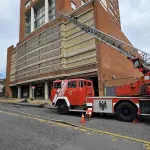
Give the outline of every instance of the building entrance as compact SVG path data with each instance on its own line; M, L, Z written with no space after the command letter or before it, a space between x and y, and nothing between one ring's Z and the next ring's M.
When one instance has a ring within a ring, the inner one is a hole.
M33 86L35 86L34 94L34 98L37 99L44 99L44 84L38 84Z

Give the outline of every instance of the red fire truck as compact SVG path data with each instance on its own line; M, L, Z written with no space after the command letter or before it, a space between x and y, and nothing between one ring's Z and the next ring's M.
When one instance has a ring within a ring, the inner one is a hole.
M150 55L128 44L98 30L94 28L84 24L78 21L78 18L72 15L61 14L59 17L62 17L66 19L79 27L80 29L93 36L102 42L112 47L128 58L132 62L134 67L139 69L139 71L143 73L143 77L139 80L137 82L122 86L116 88L116 97L94 97L94 91L92 81L85 79L80 79L58 80L54 81L52 90L51 91L51 99L52 103L58 110L59 114L67 114L68 111L81 111L97 113L110 113L116 114L119 119L125 121L132 121L136 119L137 115L150 115L150 59Z
M125 121L133 121L137 116L138 115L150 115L150 98L146 96L142 96L134 97L136 96L131 96L121 97L123 96L117 97L107 97L109 96L101 97L94 97L94 91L92 81L84 79L80 79L59 80L54 81L53 83L53 87L51 91L51 96L52 104L56 107L57 107L59 113L62 114L67 114L68 111L75 111L84 112L89 109L90 110L91 109L93 113L111 113L116 114L119 119ZM116 91L118 90L117 88Z

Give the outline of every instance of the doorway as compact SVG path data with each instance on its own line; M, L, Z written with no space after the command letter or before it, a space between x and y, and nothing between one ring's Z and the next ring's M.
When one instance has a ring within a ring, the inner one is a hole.
M94 76L96 77L89 77L87 78L93 82L94 91L94 93L95 91L94 96L99 96L99 90L98 81L98 77Z
M42 84L38 84L34 85L35 87L34 93L34 97L35 99L39 99L43 100L44 98L44 83L40 83Z
M22 86L21 89L21 97L24 98L29 98L29 86L25 85L27 86Z
M11 87L12 91L12 98L17 98L18 96L18 89L15 85L14 87Z

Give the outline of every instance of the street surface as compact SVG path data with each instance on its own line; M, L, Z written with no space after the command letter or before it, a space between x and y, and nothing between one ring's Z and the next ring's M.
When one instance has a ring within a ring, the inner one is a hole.
M80 120L81 116L77 114L71 114L66 116L60 115L54 110L43 108L37 108L11 105L7 104L0 104L0 143L1 147L0 150L28 150L33 149L38 150L92 150L90 149L97 150L150 150L150 125L149 121L145 123L141 123L137 124L121 122L113 118L101 118L95 117L91 120L84 124L80 124ZM84 129L50 121L50 119L56 119L80 125L86 127ZM111 134L115 133L116 135Z

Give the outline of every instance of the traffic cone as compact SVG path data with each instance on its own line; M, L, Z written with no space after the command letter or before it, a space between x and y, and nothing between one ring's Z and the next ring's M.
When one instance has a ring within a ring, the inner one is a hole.
M83 113L80 121L80 123L85 123L85 118Z
M139 123L139 121L140 120L136 119L131 123Z

